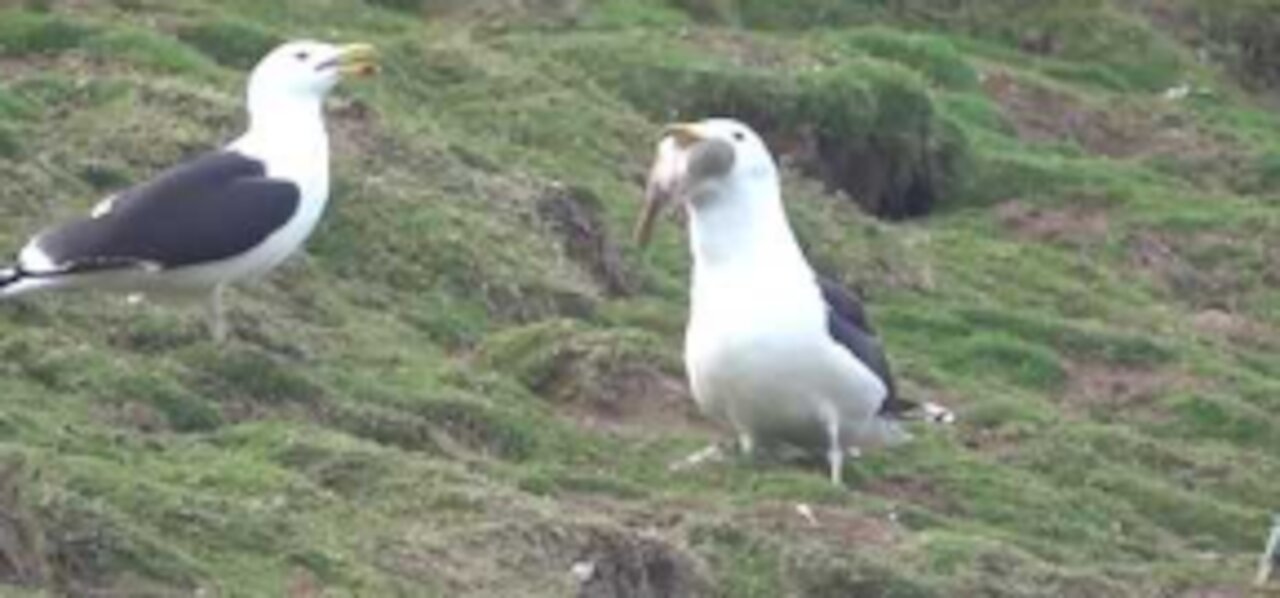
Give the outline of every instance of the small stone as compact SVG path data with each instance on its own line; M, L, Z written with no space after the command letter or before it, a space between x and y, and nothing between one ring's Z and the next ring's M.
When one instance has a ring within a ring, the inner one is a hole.
M805 503L798 503L795 507L798 514L805 519L808 524L813 527L818 527L819 523L815 513L812 507Z
M586 583L594 577L596 566L594 562L590 561L580 561L573 564L570 571L573 576L581 583Z

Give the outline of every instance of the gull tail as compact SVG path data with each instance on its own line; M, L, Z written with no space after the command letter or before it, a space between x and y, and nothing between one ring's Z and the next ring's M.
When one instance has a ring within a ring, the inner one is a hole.
M0 300L15 298L40 289L48 287L50 283L49 279L29 273L20 266L7 267L0 270Z
M9 296L12 288L25 278L25 274L17 267L0 269L0 298Z
M943 405L933 402L926 402L920 405L917 411L919 419L932 423L939 424L952 424L956 422L956 416L954 412Z
M877 416L864 421L854 434L856 439L853 444L860 447L885 447L898 445L911 440L913 436L903 424L912 421L920 421L935 425L950 425L956 421L956 416L952 411L936 403L930 402L921 403L900 398L894 394L883 402Z

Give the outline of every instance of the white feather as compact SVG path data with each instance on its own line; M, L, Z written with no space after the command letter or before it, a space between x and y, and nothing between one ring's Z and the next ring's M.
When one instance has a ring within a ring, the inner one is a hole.
M18 259L18 263L22 270L31 273L48 273L57 271L57 266L47 254L39 245L39 237L29 241L20 252Z
M109 214L114 209L114 205L117 198L117 195L111 195L96 204L91 212L91 218L96 219L101 218Z

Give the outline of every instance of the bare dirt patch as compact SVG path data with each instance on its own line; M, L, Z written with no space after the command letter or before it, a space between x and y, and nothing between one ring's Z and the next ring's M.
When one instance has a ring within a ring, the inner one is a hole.
M1257 325L1244 316L1217 309L1209 309L1194 314L1191 319L1191 324L1196 331L1206 335L1232 340L1241 340L1254 335Z
M535 202L538 216L560 240L564 252L571 260L588 273L598 286L611 296L624 296L634 294L638 289L638 280L627 269L618 246L610 235L602 216L602 201L586 189L565 187L560 185L553 185Z
M298 566L291 574L286 595L290 598L318 598L324 594L322 585L316 576L308 570Z
M891 476L874 479L863 490L871 494L899 502L922 506L933 512L948 514L959 514L961 509L945 492L936 488L931 480L917 476Z
M1044 242L1052 242L1083 246L1104 240L1111 229L1105 209L1089 206L1045 207L1037 206L1018 200L1011 200L998 205L995 210L1000 223L1024 240Z
M758 37L730 30L718 29L694 29L687 34L688 39L699 48L704 48L708 53L721 57L729 57L741 66L767 69L786 68L798 70L803 69L810 69L820 66L820 62L804 54L777 47L771 47L761 43Z
M1074 142L1089 153L1114 158L1150 158L1178 165L1178 173L1202 179L1209 171L1227 174L1247 159L1244 153L1233 146L1230 140L1217 138L1201 129L1178 109L1175 102L1157 98L1121 102L1114 105L1100 106L1068 92L1025 80L1005 71L995 71L984 74L983 86L988 96L997 103L1020 139L1032 142Z
M1004 70L985 74L982 83L987 95L997 103L1021 139L1036 142L1075 141L1088 151L1112 157L1121 157L1136 154L1138 135L1105 112L1092 108L1082 99L1061 91L1021 80Z
M1203 274L1193 267L1177 249L1176 241L1165 235L1152 232L1140 232L1132 237L1129 244L1129 261L1136 270L1154 275L1156 279L1176 291L1211 286Z
M1245 315L1218 309L1206 309L1191 316L1191 326L1199 334L1205 337L1257 348L1280 348L1280 334L1270 327Z
M1230 234L1218 231L1184 234L1147 230L1133 233L1128 241L1128 260L1134 270L1153 278L1184 304L1201 311L1242 312L1242 298L1262 287L1280 283L1280 249L1258 246L1266 242L1251 235ZM1263 263L1261 270L1252 264Z
M897 545L903 538L902 528L889 519L836 508L813 506L811 510L816 527L798 512L795 505L782 504L762 507L754 516L762 529L778 532L800 533L808 535L816 534L840 545L870 548L887 548Z
M1197 382L1187 374L1163 369L1142 369L1095 362L1076 362L1067 364L1068 382L1061 398L1067 405L1088 410L1110 410L1118 408L1129 408L1151 404L1164 394L1197 387Z
M963 431L962 439L963 444L971 450L1000 459L1010 458L1019 454L1019 450L1031 438L1031 433L1023 428L980 428Z
M333 132L331 136L335 141L335 146L341 155L356 154L365 157L373 158L379 155L379 150L388 140L381 134L378 113L360 100L334 100L327 111L327 121Z
M628 435L644 430L698 429L710 430L714 425L699 413L684 380L649 365L632 363L611 371L603 382L594 384L596 390L581 393L579 399L568 402L569 415L588 427L615 434Z
M168 432L171 428L169 422L162 412L151 405L135 401L127 401L122 404L104 405L95 409L95 418L114 427L127 429L136 431L142 434L150 434Z
M380 565L456 595L471 596L541 595L576 596L583 598L622 597L632 598L687 597L713 595L704 564L686 550L657 535L599 524L578 522L555 523L540 521L486 526L467 529L465 534L443 536L436 530L421 529L407 530L404 536L381 547L379 557Z
M705 595L710 587L700 576L695 563L668 544L654 538L620 532L592 534L582 548L582 554L575 563L575 573L583 579L577 595L582 598L647 597L671 597Z

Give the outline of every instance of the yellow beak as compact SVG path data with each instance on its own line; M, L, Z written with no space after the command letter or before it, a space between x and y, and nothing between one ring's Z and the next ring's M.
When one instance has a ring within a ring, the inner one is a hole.
M338 71L341 75L361 77L374 75L380 70L377 62L378 54L373 45L360 43L342 46L337 57Z
M678 146L683 149L691 146L705 139L705 136L701 133L700 126L696 123L675 123L667 125L664 129L664 136L673 138Z

